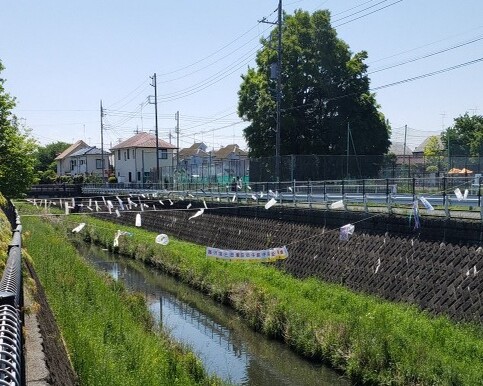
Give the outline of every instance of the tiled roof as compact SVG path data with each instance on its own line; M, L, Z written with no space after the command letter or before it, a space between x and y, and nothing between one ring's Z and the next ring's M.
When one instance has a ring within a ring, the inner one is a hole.
M82 148L90 147L84 142L85 141L79 140L78 141L71 145L56 157L55 160L61 160L68 156L72 153Z
M118 144L111 148L111 150L114 150L128 148L156 148L156 135L144 132L141 132L126 140ZM175 149L177 147L163 140L158 138L158 147L162 149Z
M444 147L441 140L441 136L439 135L433 135L428 137L420 144L420 145L415 148L414 152L417 153L423 153L425 148L427 145L431 137L437 137L438 141L442 150Z
M88 155L102 155L102 150L94 146L92 147L83 148L69 155L71 157L81 156ZM108 150L104 150L104 155L107 156L111 154Z
M196 155L202 157L209 156L207 152L202 149L205 148L206 150L206 145L203 143L195 143L188 148L184 148L179 151L180 158L181 157L188 158Z
M390 147L388 151L388 153L392 153L392 154L404 156L403 155L409 156L412 155L412 151L407 145L404 152L404 143L398 142L393 142Z
M240 148L237 144L231 144L226 146L225 146L214 152L214 156L221 159L226 158L231 154L233 153L240 156L248 156L248 153Z

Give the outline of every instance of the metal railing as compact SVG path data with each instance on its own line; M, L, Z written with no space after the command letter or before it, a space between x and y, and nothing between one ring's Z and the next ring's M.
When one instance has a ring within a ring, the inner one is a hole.
M379 179L307 181L262 182L222 184L191 184L180 189L167 189L155 184L149 187L133 184L85 184L82 190L85 195L122 195L126 194L143 195L161 198L194 198L229 202L233 204L248 203L260 204L274 198L282 205L304 205L308 206L321 205L328 209L333 202L343 200L345 210L350 205L353 210L362 208L366 211L376 210L371 207L385 207L390 213L402 206L412 205L415 199L423 195L431 204L439 207L438 216L442 215L448 218L453 215L450 210L457 210L459 217L464 217L462 211L468 212L469 218L480 218L483 222L483 207L481 198L483 178L479 175L468 177L409 178L388 179ZM456 188L460 189L462 197L458 197L455 192Z
M23 292L21 263L21 232L22 228L18 216L12 239L8 247L8 259L0 283L0 385L25 385L25 365L23 349L23 337L22 333L23 319L22 313L23 303Z

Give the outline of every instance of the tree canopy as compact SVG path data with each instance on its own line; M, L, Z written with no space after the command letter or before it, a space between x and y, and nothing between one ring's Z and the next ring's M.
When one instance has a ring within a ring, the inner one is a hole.
M37 159L36 170L41 172L49 170L56 171L56 165L55 158L66 149L70 146L70 144L62 141L56 141L58 142L51 143L44 146L39 146L36 156Z
M347 44L337 36L336 30L331 27L329 11L317 11L310 15L307 11L298 10L292 15L284 15L282 30L282 64L281 68L282 86L281 155L298 154L341 155L346 153L347 134L349 125L352 138L351 154L366 155L381 155L386 153L389 146L390 128L383 115L378 109L374 94L370 92L365 60L368 54L364 51L352 54ZM270 78L270 66L277 61L277 28L274 28L269 39L262 39L263 48L257 52L256 68L250 68L242 78L239 94L238 112L240 117L250 122L244 133L252 157L274 156L276 117L276 80Z
M5 80L0 77L0 190L6 197L14 197L24 193L31 184L34 176L36 142L30 137L28 132L20 127L16 118L12 113L12 110L15 106L15 99L6 92L4 86ZM4 68L0 60L0 75Z
M36 167L35 165L36 179L41 183L54 183L57 179L57 166L55 160L56 156L58 155L70 146L70 144L60 141L56 141L58 142L51 143L44 146L39 146L36 155Z
M472 156L479 156L483 155L483 115L474 115L470 116L467 112L465 114L454 119L454 125L446 129L442 134L442 139L443 143L448 144L449 142L450 154L453 156L461 155Z

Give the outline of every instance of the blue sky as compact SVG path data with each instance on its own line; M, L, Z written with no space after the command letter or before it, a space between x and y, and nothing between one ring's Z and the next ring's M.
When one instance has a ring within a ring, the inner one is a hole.
M211 149L234 142L245 148L242 132L244 125L236 114L240 76L253 61L261 36L266 36L271 26L256 22L264 17L275 21L278 0L134 1L2 1L0 17L0 58L7 69L2 73L7 91L18 99L16 113L42 144L58 141L72 142L79 139L100 147L100 120L99 105L101 98L106 109L104 139L106 147L132 135L135 130L154 130L154 105L149 103L149 95L154 95L150 75L157 73L159 102L158 107L160 137L169 141L169 131L174 135L176 110L180 112L180 148L203 140ZM367 50L371 87L376 88L483 58L483 2L479 0L452 1L448 0L283 0L283 8L288 14L299 8L312 12L318 9L329 9L340 38L348 43L352 52ZM443 125L449 126L454 118L466 112L482 114L483 61L432 76L377 90L377 101L393 128L393 140L403 142L404 125L408 125L407 142L412 149L428 135L439 133Z

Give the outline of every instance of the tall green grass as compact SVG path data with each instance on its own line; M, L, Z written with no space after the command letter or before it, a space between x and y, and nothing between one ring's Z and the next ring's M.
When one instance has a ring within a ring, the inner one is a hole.
M151 329L149 313L142 297L128 294L120 284L96 273L94 269L88 266L78 254L62 230L53 227L51 223L42 218L24 217L22 221L25 238L24 245L33 259L35 268L47 293L49 303L53 310L72 358L73 364L82 385L110 386L117 385L207 385L222 383L207 376L197 358L190 352L182 350L165 336L155 334Z
M64 225L69 232L78 222L87 222L81 237L87 240L112 248L113 237L118 228L131 232L133 236L121 236L117 252L152 264L178 277L219 300L230 304L241 313L252 327L272 337L282 339L295 350L308 357L330 363L333 367L341 370L355 382L370 384L412 385L481 385L483 378L483 330L481 325L458 324L445 317L435 317L408 305L396 304L371 296L355 293L341 286L327 283L315 279L299 280L265 264L219 262L205 258L205 247L172 239L168 246L161 246L154 243L155 234L138 228L122 226L90 217L79 217L74 220L71 216Z

